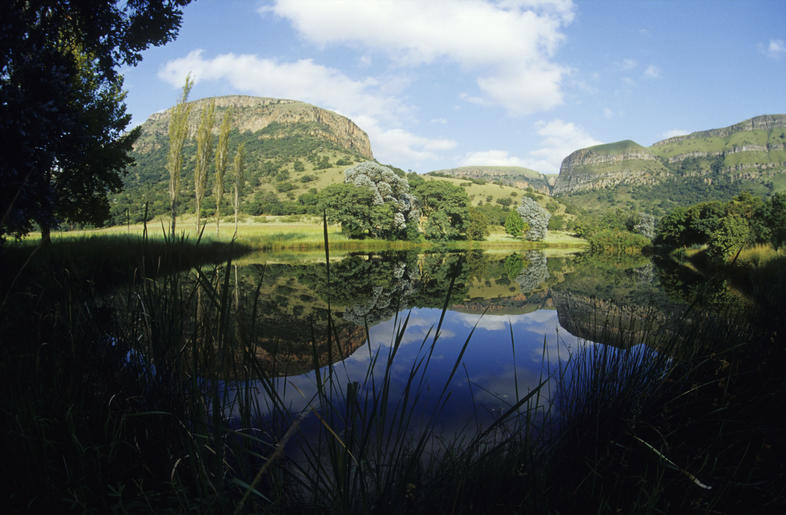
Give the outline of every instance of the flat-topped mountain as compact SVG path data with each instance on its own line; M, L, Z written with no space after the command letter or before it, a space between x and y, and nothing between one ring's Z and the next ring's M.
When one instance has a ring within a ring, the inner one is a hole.
M240 143L245 145L246 187L241 195L242 211L251 214L270 213L279 214L288 210L283 204L296 202L299 196L334 182L343 182L343 171L347 166L374 158L368 135L351 120L334 112L302 102L291 100L235 95L201 99L190 102L189 131L183 151L182 185L178 199L179 213L193 209L193 175L196 146L195 135L201 113L211 99L215 101L215 121L212 132L217 136L225 113L231 107L233 112L229 140L230 163ZM135 160L124 179L123 191L111 197L112 216L115 220L138 219L142 216L144 205L148 204L150 216L168 212L168 191L169 177L166 166L169 145L168 128L172 108L149 116L141 126L141 133L131 154ZM213 163L211 158L208 177L207 192L212 191ZM229 212L228 199L223 199L227 204L222 212Z
M199 113L211 99L216 103L216 125L213 132L218 132L218 126L227 108L232 107L234 112L231 126L239 132L256 133L272 127L305 125L306 135L332 142L340 147L369 159L374 159L367 134L349 119L334 112L305 103L293 100L237 95L199 99L189 103L192 105L189 121L190 134L193 135L199 122ZM168 144L167 135L168 125L171 114L171 108L151 115L142 125L142 133L136 143L134 150L140 154L155 151ZM275 138L276 134L264 133L260 137Z
M488 182L517 187L523 189L530 187L539 192L549 194L556 176L548 176L539 172L524 167L508 166L467 166L455 168L438 170L427 173L430 175L479 180Z
M629 140L577 150L564 159L553 190L554 195L565 195L624 186L642 186L658 184L680 178L700 178L704 183L749 181L766 182L778 174L786 173L786 114L759 116L724 128L702 131L657 142L648 148Z

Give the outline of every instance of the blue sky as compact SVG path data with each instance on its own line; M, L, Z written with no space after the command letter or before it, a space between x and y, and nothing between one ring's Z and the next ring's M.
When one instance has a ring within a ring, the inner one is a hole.
M300 100L338 112L352 119L369 134L373 151L378 161L420 172L465 165L521 165L547 173L558 173L561 160L577 148L629 138L645 146L671 135L726 126L760 114L786 113L786 0L643 1L499 0L198 0L186 8L179 39L163 47L150 49L137 67L124 69L127 104L135 125L175 103L187 72L197 80L190 98L218 95L243 94Z

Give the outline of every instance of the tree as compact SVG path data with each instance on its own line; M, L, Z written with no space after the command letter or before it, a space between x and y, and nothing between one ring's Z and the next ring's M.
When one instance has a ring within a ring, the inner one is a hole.
M504 226L507 234L508 234L518 239L521 235L524 227L524 222L520 215L514 210L510 212L505 220Z
M528 197L524 197L516 211L522 218L528 229L525 234L526 239L532 241L537 241L541 240L546 236L548 228L548 224L551 214L545 209L538 205L535 201Z
M233 163L234 187L234 233L237 234L238 226L239 200L244 184L245 180L244 176L245 144L241 142L236 151Z
M330 223L341 223L342 230L347 236L354 239L363 238L371 233L375 225L381 221L383 213L375 213L375 220L372 221L372 208L374 200L374 195L370 188L344 183L346 184L333 184L320 191L319 210L325 212Z
M769 240L773 247L777 250L786 243L786 194L782 193L776 193L770 197L763 208L765 223L769 231Z
M480 241L484 240L489 234L489 224L488 219L484 213L476 208L469 208L469 221L467 227L467 238L471 240Z
M224 193L224 179L228 158L228 148L229 132L231 127L232 109L230 106L225 112L220 129L218 143L216 150L215 161L215 171L214 194L216 198L216 236L219 236L220 212L221 203Z
M428 219L426 223L426 238L437 240L447 240L460 239L465 236L469 215L468 209L469 203L469 198L466 192L461 188L443 180L431 180L422 182L416 187L414 192L420 204L422 212Z
M345 183L367 188L372 192L372 206L389 206L393 217L389 224L381 223L386 217L377 217L377 222L372 224L371 235L376 237L387 238L403 238L409 224L417 224L420 214L415 204L415 198L410 192L409 183L406 177L401 177L388 167L369 161L365 161L345 171ZM379 215L386 211L378 209L374 211Z
M179 29L182 9L190 0L155 1L151 0L113 1L12 0L3 4L2 25L0 32L0 139L3 143L0 159L0 239L7 234L21 235L31 231L33 222L42 227L42 242L46 243L49 229L62 221L101 224L109 215L107 193L121 188L121 175L129 162L128 153L139 132L124 132L131 120L125 111L122 81L116 70L123 65L134 65L140 61L142 51L152 45L161 45L174 39Z
M211 99L203 109L201 115L196 137L197 143L197 149L194 173L194 185L196 209L196 229L198 234L200 229L201 201L204 197L207 180L207 174L213 142L212 128L214 123L215 115L215 100Z
M188 96L193 85L192 79L187 75L179 102L173 107L168 126L169 146L167 157L167 169L169 173L169 189L171 218L171 233L174 237L176 226L176 202L180 187L180 180L183 161L182 149L188 133L188 120L192 106L188 101Z

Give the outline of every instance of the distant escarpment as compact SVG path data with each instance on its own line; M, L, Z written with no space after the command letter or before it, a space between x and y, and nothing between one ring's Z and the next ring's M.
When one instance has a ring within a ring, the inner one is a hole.
M528 168L511 166L465 166L465 167L437 170L428 173L429 175L460 178L512 186L524 189L530 187L539 192L549 194L556 179L554 175L549 176Z
M638 186L654 185L674 180L697 179L708 185L719 182L733 183L740 181L766 182L776 175L786 173L786 115L762 115L728 127L697 132L660 141L647 148L629 140L578 150L567 157L563 162L553 190L554 195L567 195L589 191L614 188L621 185Z
M553 191L555 195L591 190L611 188L620 184L652 184L663 180L669 173L667 167L646 148L630 140L591 147L575 151L563 160Z

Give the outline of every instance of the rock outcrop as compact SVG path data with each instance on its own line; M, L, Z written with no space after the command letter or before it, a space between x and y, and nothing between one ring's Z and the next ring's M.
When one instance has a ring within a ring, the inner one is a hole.
M225 110L232 106L234 110L232 127L242 132L259 132L273 124L280 124L284 126L298 124L309 124L309 135L329 141L347 150L358 154L368 159L373 159L373 155L367 134L349 119L336 113L299 101L261 97L235 95L231 96L215 97L216 107L216 120L220 120L213 129L217 132ZM134 148L135 152L146 153L157 150L168 141L167 136L168 125L172 108L152 115L142 126L142 133ZM199 113L210 98L191 101L192 107L189 121L190 133L194 133L199 121Z
M555 195L609 188L622 184L638 185L643 184L651 184L661 181L670 171L646 148L630 140L591 147L575 151L563 160L553 191Z
M765 181L777 174L786 173L786 114L758 116L724 128L707 130L670 138L654 143L649 149L629 140L577 150L564 159L552 194L562 195L602 189L610 189L622 185L640 185L657 184L671 179L683 177L701 177L705 182L720 181L732 182L746 180Z

